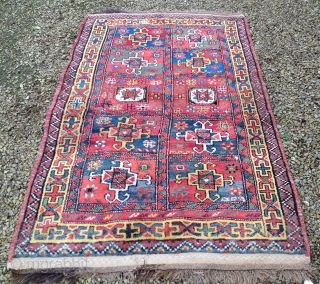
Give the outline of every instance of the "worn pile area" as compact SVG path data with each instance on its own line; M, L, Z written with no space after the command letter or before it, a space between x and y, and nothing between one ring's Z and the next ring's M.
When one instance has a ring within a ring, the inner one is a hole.
M320 127L320 83L319 10L320 2L315 0L303 1L265 1L257 4L257 1L195 1L191 3L184 1L118 1L116 6L98 0L93 6L92 1L71 0L67 1L43 1L37 0L30 2L18 0L0 4L0 31L1 35L0 54L0 94L1 100L0 119L0 205L2 215L0 219L1 228L0 241L0 283L11 283L11 274L5 268L8 250L29 178L43 133L44 118L51 102L62 71L65 65L78 28L86 14L103 11L111 8L132 11L217 11L244 12L249 21L254 44L268 89L273 108L289 162L301 199L312 251L312 260L314 267L320 269L320 145L319 141ZM83 279L88 284L99 280Z

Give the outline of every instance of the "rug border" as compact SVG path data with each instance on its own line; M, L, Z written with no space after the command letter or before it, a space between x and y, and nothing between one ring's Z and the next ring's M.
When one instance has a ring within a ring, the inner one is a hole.
M78 30L77 36L72 46L71 50L69 54L69 58L62 72L58 82L58 86L56 90L50 107L47 112L44 124L44 133L40 145L36 158L34 165L31 172L29 182L25 193L24 200L20 212L19 216L10 245L10 249L8 255L8 263L10 263L14 256L14 251L18 240L18 236L24 217L30 194L32 188L33 182L37 174L37 171L41 163L42 155L43 157L45 145L49 134L49 129L51 117L52 114L62 88L64 82L64 78L67 72L67 70L72 61L73 55L77 45L79 41L84 27L88 19L88 14L82 22Z
M60 77L59 83L52 102L46 116L44 128L44 135L42 139L36 160L32 171L23 203L11 243L8 258L8 266L13 259L15 247L17 243L18 237L28 202L34 178L36 177L38 168L39 168L44 151L44 147L49 134L49 126L52 113L62 88L67 69L72 61L74 51L80 39L81 34L86 23L89 17L100 15L111 15L111 13L99 13L97 14L88 14L84 19L80 27L79 26L77 37L74 42L70 52L69 59ZM259 79L262 85L263 93L267 103L266 107L270 115L283 160L288 174L288 177L292 185L292 188L297 206L297 213L300 223L307 252L303 255L309 258L310 263L310 247L300 201L299 195L292 176L277 126L275 118L271 107L270 100L265 83L263 79L262 73L254 48L247 17L242 13L220 13L216 12L211 13L198 11L200 12L193 12L193 14L226 17L234 17L243 18L244 20L251 51L255 62ZM190 12L186 11L178 12L151 12L147 13L143 12L133 12L129 11L126 13L117 13L120 14L126 14L130 13L132 15L136 14L139 15L144 14L148 15L157 14L168 14L172 15L177 14L185 14L190 15Z
M244 20L249 42L252 55L255 62L258 75L260 82L262 86L263 94L267 103L266 106L268 111L270 115L276 137L277 138L282 158L286 168L288 177L291 184L296 204L297 212L301 227L304 239L305 244L307 251L305 255L310 257L310 245L308 237L302 208L300 199L299 194L292 175L287 158L284 148L276 122L275 116L272 109L268 92L265 81L264 81L261 68L254 47L249 25L248 20L246 16L243 16Z

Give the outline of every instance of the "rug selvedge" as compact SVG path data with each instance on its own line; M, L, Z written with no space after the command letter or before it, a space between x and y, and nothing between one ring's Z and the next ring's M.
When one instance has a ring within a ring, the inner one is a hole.
M109 20L98 16L88 18L74 57L67 71L62 92L67 92L59 98L50 125L50 134L42 160L43 169L35 177L27 213L21 228L15 252L16 257L31 256L118 255L133 254L187 252L284 253L305 254L307 250L295 208L291 184L279 150L270 116L263 100L263 92L247 38L244 21L240 18L217 19L213 16L206 19L183 19L179 16L160 19L115 15L117 19ZM129 43L128 49L119 48Z

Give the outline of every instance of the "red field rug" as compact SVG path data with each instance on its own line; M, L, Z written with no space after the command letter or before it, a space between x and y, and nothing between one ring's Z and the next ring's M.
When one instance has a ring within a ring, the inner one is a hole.
M120 13L89 15L81 27L46 120L45 133L11 246L8 266L16 275L16 281L27 282L97 273L113 279L183 279L191 282L215 283L220 280L232 283L282 279L299 281L310 278L310 251L298 195L290 174L250 36L247 21L242 14L226 15L175 13Z

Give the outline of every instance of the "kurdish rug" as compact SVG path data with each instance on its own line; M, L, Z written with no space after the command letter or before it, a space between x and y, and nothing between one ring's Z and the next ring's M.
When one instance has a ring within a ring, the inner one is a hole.
M242 14L138 13L90 14L82 24L46 120L45 132L10 250L8 266L15 274L17 282L24 282L97 273L106 275L110 279L184 279L191 282L211 283L222 280L230 283L282 279L302 280L310 278L310 251L298 195L290 174L250 35L247 20Z

